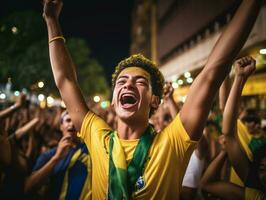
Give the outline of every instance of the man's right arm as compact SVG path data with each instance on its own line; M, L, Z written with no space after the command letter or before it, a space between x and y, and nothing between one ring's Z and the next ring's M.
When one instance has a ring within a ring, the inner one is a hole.
M49 42L49 50L50 60L55 81L57 87L65 104L73 122L77 130L80 130L83 120L88 110L86 103L79 87L77 79L76 74L75 66L67 49L62 38L55 38L63 35L60 26L58 18L61 11L62 5L61 0L44 0L43 16L47 25Z

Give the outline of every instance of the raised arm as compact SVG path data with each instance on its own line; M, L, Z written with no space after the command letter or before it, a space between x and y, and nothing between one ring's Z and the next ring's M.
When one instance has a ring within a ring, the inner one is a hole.
M35 118L33 119L27 123L26 124L15 131L15 136L17 140L18 140L23 137L26 133L30 131L38 124L39 120L38 118Z
M52 174L55 166L58 162L58 161L66 156L68 151L72 144L71 141L71 136L69 135L65 135L67 136L62 137L59 143L55 154L42 166L38 166L39 169L38 169L31 174L31 175L27 177L25 181L24 190L26 193L32 190L37 188L43 184Z
M18 98L15 104L10 107L5 109L1 111L0 112L0 120L4 119L4 118L8 117L13 114L16 110L20 109L23 105L25 103L26 97L24 94L21 94Z
M187 132L192 140L197 140L201 137L203 128L213 102L215 96L220 86L230 70L233 61L244 44L249 34L258 14L261 2L260 0L243 0L235 15L217 42L209 57L207 62L203 70L197 77L192 85L188 94L187 99L180 113L181 120Z
M250 163L248 158L239 142L237 132L237 121L239 110L239 105L242 91L247 79L252 73L255 69L255 60L250 57L243 57L235 62L235 77L225 108L223 116L223 120L222 131L225 136L226 143L225 144L228 156L233 166L240 178L244 181L246 180L248 174L249 168Z
M223 113L225 106L227 100L229 95L230 89L230 78L228 75L223 82L219 90L219 107L221 112Z
M231 183L230 182L222 181L220 179L221 170L226 159L226 155L225 151L222 150L218 155L210 164L206 170L201 180L201 185L202 189L215 196L227 200L244 199L244 188L241 188L241 187Z
M49 50L50 60L55 81L57 87L72 119L76 129L80 130L83 119L88 111L88 108L85 101L78 84L76 73L75 66L67 49L65 45L58 19L62 8L63 4L61 0L44 0L43 16L47 25L49 42Z
M166 82L166 83L164 87L164 99L163 97L164 102L167 106L169 108L170 114L173 120L177 114L179 110L178 111L178 107L175 101L174 100L173 94L174 92L174 88L173 88L171 83L170 82Z

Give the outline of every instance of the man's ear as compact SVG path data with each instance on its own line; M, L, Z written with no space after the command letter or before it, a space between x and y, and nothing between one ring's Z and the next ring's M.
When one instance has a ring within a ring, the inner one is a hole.
M109 106L114 107L114 98L112 94L112 98L111 105Z
M155 109L157 109L160 103L160 100L158 96L152 95L151 103L151 107Z

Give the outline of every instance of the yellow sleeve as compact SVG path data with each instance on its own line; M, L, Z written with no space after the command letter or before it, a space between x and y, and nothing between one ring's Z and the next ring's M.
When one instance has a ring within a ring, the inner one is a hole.
M262 200L266 199L266 194L258 190L251 188L247 188L246 186L245 191L245 200Z
M84 118L82 124L80 132L78 134L79 137L83 139L87 146L90 152L91 147L92 139L96 139L101 140L105 133L108 133L111 129L105 121L101 118L95 114L93 112L89 111Z
M172 122L163 130L161 134L165 134L169 139L172 146L177 156L181 158L188 157L187 159L189 159L198 142L196 141L192 141L189 136L182 124L179 113Z
M242 187L244 187L244 184L235 171L233 167L231 167L230 172L230 182L231 182Z
M249 147L249 143L251 139L251 135L250 135L246 126L239 120L237 122L237 131L239 140L242 146L250 161L254 160L253 159L253 155Z

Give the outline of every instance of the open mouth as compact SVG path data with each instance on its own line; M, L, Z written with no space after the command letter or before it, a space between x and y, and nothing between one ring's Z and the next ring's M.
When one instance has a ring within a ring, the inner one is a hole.
M126 108L130 108L136 105L137 103L137 99L134 95L130 94L123 94L120 99L120 101L123 107Z
M76 131L74 127L71 127L66 130L70 133L75 133Z

